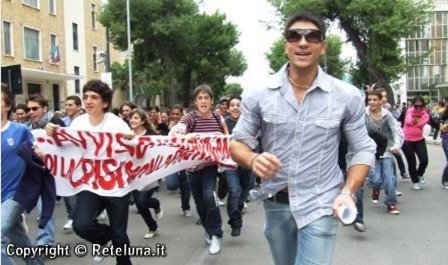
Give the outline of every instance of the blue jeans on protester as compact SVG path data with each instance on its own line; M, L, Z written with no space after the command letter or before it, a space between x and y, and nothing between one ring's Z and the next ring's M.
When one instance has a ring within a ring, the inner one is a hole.
M6 254L6 248L9 243L13 244L17 247L28 247L32 246L31 241L26 231L22 214L25 212L25 209L17 202L11 198L1 203L1 211L2 215L1 222L1 264L8 265L12 265L16 264L11 257ZM25 259L27 265L31 265L44 264L44 263L40 257L33 259Z
M265 200L264 204L266 219L266 224L264 230L264 234L267 239L276 265L308 265L312 264L329 265L331 262L335 246L338 223L337 219L330 216L324 216L309 224L301 229L298 229L296 222L291 212L289 204L283 204Z
M200 218L202 225L207 233L211 236L216 236L221 238L223 234L222 227L222 221L218 203L217 202L216 188L217 176L217 166L209 166L191 173L190 178L191 191L196 205L197 212Z
M36 245L40 246L49 245L53 245L55 241L55 224L54 217L52 216L47 223L44 228L40 228L37 235L36 240ZM42 202L40 197L37 204L37 207L39 217L42 211Z
M396 195L396 178L393 172L393 166L394 166L392 157L386 157L388 158L383 158L379 160L376 160L372 182L373 184L373 188L380 190L382 186L385 191L386 196L385 200L385 204L388 206L392 204L397 204Z
M233 228L242 228L242 211L244 204L249 192L251 175L251 171L243 168L239 167L234 170L228 170L224 172L226 179L228 188L227 211L229 218L228 224Z
M181 207L183 211L188 210L190 210L190 186L188 177L185 171L186 170L183 170L176 173L169 175L166 177L166 181L167 189L171 191L175 191L176 189L180 188L181 196Z
M443 136L442 140L442 144L443 150L445 154L447 162L447 163L443 171L442 178L441 180L443 185L446 182L448 182L448 138L445 137L447 136Z

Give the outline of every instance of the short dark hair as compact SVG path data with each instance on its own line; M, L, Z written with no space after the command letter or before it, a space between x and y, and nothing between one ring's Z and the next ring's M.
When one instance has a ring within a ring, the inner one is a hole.
M127 106L132 110L136 109L137 107L134 103L130 102L127 102L123 103L120 107L120 113L121 113L124 106Z
M72 96L68 96L66 99L66 101L71 100L73 100L76 106L80 106L82 105L82 101L81 100L78 96L74 95L70 95Z
M415 96L412 100L412 104L414 105L415 103L419 101L422 102L423 107L425 107L426 104L424 98L421 96Z
M8 120L12 112L13 106L13 100L10 92L7 86L2 83L1 88L1 92L3 100L4 100L5 106L6 106L10 108L8 111L7 116Z
M48 101L42 94L34 94L29 97L28 101L36 102L42 107L47 107L49 106Z
M108 84L96 79L93 79L89 81L83 86L83 93L90 91L94 92L99 94L104 102L108 103L107 107L103 108L104 111L107 112L111 106L112 99L112 95L113 93L111 89L108 85Z
M174 104L172 107L171 105L170 112L174 109L176 109L180 110L181 114L183 113L183 107L179 104Z
M213 100L213 92L210 86L206 84L202 84L195 88L194 93L194 100L200 93L204 93L208 94Z
M382 99L381 89L375 89L373 90L367 91L367 96L376 96L380 99ZM385 91L384 89L383 91Z
M325 24L321 16L315 14L307 11L299 11L299 12L290 17L287 21L285 25L284 32L284 36L286 36L287 32L291 26L295 23L299 21L304 21L309 22L315 24L321 33L322 35L322 39L325 40L326 30Z
M159 110L159 107L155 105L156 106L152 106L148 107L148 112L152 111L150 110L155 110L158 114Z
M17 104L15 108L15 110L22 109L27 113L29 112L29 109L27 105L23 103L19 103L21 104Z
M230 105L230 103L233 99L237 99L241 101L241 97L238 95L231 95L228 101L229 103Z

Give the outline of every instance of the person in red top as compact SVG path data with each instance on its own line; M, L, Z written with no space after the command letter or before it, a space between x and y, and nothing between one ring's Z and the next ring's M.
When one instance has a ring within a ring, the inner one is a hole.
M419 184L424 184L424 180L423 176L428 164L428 158L427 149L424 136L423 135L423 129L429 120L429 116L425 109L425 103L423 97L417 96L412 100L413 106L407 110L404 121L403 129L404 137L404 143L402 147L403 152L407 160L409 173L412 181L414 190L420 190L421 188ZM416 154L420 163L417 168Z

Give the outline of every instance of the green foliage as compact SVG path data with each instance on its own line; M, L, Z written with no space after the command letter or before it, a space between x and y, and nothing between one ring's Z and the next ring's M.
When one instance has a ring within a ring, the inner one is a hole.
M370 79L375 80L385 85L387 89L392 98L392 91L388 84L398 79L401 74L406 70L406 64L399 43L401 39L407 37L413 32L422 28L426 21L427 17L427 10L430 8L431 0L422 0L420 1L408 0L294 0L269 0L280 12L286 18L300 10L307 10L323 16L328 21L332 21L339 20L341 28L347 33L348 41L352 42L356 50L358 59L362 62L358 65L364 67L369 72ZM366 71L361 68L361 72ZM367 83L368 79L363 82Z
M220 96L224 96L228 97L233 95L237 95L241 96L243 90L242 86L238 83L229 83L224 86L224 90L222 95Z
M226 16L218 12L210 15L199 13L197 3L192 0L134 0L130 2L131 18L131 40L134 45L132 70L136 72L136 86L139 92L150 98L155 93L163 93L168 105L179 102L175 96L180 95L185 106L192 100L191 95L193 88L202 83L209 83L216 93L223 89L226 77L241 75L247 67L244 57L241 52L234 49L238 41L239 33L234 25L226 21ZM122 50L127 50L126 1L118 0L110 0L104 6L99 18L102 24L110 29L110 38L116 48Z

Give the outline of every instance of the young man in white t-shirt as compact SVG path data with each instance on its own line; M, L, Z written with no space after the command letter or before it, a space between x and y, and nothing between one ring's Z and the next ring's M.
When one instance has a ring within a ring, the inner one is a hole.
M81 191L77 196L77 206L75 210L73 228L77 235L95 244L105 245L111 240L115 248L130 244L127 232L129 201L129 194L122 197L108 197L98 195L89 191ZM69 128L77 130L96 132L105 132L133 134L128 126L122 119L107 111L110 107L112 99L112 91L107 84L99 80L91 80L83 86L83 100L86 113L74 119ZM101 224L96 221L97 217L105 208L109 217L110 225ZM129 256L117 256L117 264L122 265L132 264ZM47 135L52 135L55 129L54 124L46 127Z

